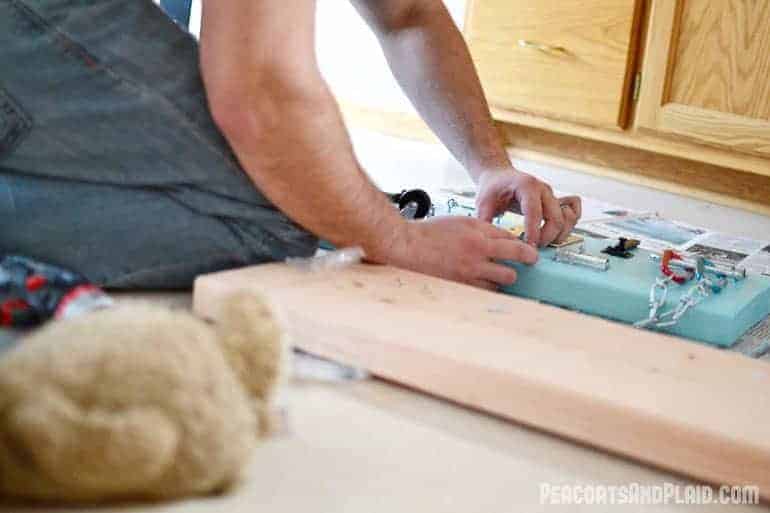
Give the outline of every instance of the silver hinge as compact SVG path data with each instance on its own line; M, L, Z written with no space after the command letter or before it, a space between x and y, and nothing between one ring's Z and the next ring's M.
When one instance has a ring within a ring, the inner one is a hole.
M637 72L635 76L633 90L633 101L635 102L639 100L640 93L642 80L642 72Z

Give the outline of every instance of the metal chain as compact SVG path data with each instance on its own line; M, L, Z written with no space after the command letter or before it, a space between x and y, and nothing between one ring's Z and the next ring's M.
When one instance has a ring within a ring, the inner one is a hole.
M663 313L658 314L659 309L664 305L667 297L668 285L672 281L672 277L658 278L651 288L650 293L650 310L648 318L634 323L634 327L643 328L649 327L662 328L675 326L686 313L714 293L718 293L726 286L727 282L725 278L719 277L715 282L703 276L697 283L681 297L675 307Z
M675 326L684 315L692 308L696 306L710 295L709 285L707 279L701 280L686 293L681 297L676 307L660 315L659 320L654 327L661 328ZM671 317L668 322L663 320Z
M649 311L648 318L635 322L633 327L641 328L645 328L651 325L655 324L659 321L658 310L666 303L668 292L668 286L673 279L670 275L662 278L657 278L650 290L649 297Z

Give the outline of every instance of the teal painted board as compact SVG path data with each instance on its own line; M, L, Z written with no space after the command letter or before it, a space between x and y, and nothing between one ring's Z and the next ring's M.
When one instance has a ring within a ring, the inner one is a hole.
M503 288L503 292L626 323L632 323L647 318L649 311L649 291L656 278L660 275L659 265L649 259L649 251L637 249L633 258L625 259L604 255L599 252L612 241L585 238L585 253L610 258L610 269L605 272L554 261L552 257L555 250L551 248L541 250L539 262L532 266L509 262L518 272L518 280L514 285ZM660 331L723 347L730 347L749 329L770 314L770 278L751 275L744 280L736 281L730 279L726 288L720 293L711 295L685 314L675 326ZM680 297L694 284L690 282L683 285L670 284L667 301L660 313L676 306Z

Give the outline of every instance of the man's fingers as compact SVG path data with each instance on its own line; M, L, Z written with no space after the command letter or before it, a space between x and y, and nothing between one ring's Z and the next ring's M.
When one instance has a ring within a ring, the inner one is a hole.
M513 284L517 278L517 273L513 268L500 264L490 262L485 264L481 271L481 277L485 280L497 284L505 286Z
M493 224L487 223L483 223L481 227L481 232L486 236L492 239L498 239L519 240L517 235L515 235L508 229L502 228Z
M572 208L567 205L562 205L562 212L564 219L564 225L562 230L556 238L554 242L558 244L563 242L567 240L571 233L577 221L577 216L572 209Z
M520 202L525 219L525 224L526 242L535 246L540 244L542 236L540 226L543 220L543 206L539 195L535 194L529 194L521 197Z
M564 221L564 225L560 234L556 237L555 242L560 243L565 241L570 235L573 229L577 223L580 217L581 207L581 203L579 197L575 196L569 196L558 199L559 200Z
M481 279L477 279L475 280L471 280L466 283L476 287L492 291L496 291L498 287L496 283L487 280Z
M543 207L545 222L542 228L539 241L542 247L555 241L563 231L565 225L564 214L558 200L552 194L543 195Z
M486 223L490 223L496 215L496 211L497 205L493 198L483 198L478 202L477 209L477 217L482 221Z
M578 221L582 216L582 199L578 196L565 196L559 199L560 204L564 205L568 205L576 215Z
M538 257L538 253L535 248L516 239L488 239L489 244L488 257L497 260L510 260L527 264L533 264L537 262Z

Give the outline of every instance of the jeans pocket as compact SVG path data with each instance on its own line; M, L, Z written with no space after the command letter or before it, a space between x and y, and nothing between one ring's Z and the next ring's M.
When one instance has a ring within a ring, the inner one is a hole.
M32 128L32 121L30 117L16 100L0 85L0 160L11 153L25 137Z

